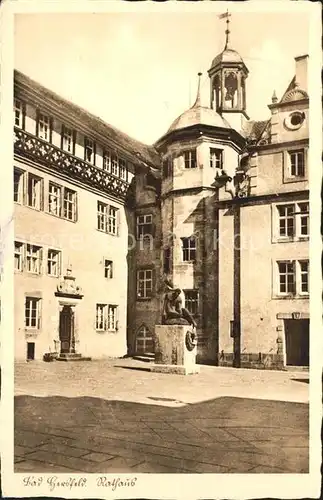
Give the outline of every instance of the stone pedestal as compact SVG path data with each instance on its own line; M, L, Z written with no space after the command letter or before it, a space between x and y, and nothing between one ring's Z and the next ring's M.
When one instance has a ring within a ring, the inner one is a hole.
M188 325L156 325L155 330L155 364L150 366L150 371L157 372L183 374L183 375L199 373L199 367L196 363L196 356L197 348L191 340L190 332L192 332L192 327Z

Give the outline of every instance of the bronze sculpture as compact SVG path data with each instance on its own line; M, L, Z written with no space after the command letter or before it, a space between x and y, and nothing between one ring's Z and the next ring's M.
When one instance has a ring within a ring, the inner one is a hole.
M182 292L180 288L174 288L170 282L166 280L165 284L166 288L164 299L162 323L166 325L191 325L194 329L197 326L195 321L190 312L184 307L183 308L182 300L180 296L181 292Z

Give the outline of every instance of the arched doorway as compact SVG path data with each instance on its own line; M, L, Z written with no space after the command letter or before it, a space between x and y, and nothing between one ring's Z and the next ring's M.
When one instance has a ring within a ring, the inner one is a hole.
M154 343L154 338L152 334L146 325L142 325L137 331L135 347L136 354L147 354L154 353L155 348Z

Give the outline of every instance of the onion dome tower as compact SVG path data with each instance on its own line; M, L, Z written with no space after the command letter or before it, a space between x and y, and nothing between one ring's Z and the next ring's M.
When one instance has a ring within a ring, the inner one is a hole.
M224 50L213 59L211 67L208 71L210 82L210 107L214 109L224 118L229 121L232 127L238 131L242 129L245 121L249 119L246 110L246 80L249 72L240 54L231 47L230 39L229 18L232 15L227 12L219 17L226 18L227 27L225 32L226 36Z

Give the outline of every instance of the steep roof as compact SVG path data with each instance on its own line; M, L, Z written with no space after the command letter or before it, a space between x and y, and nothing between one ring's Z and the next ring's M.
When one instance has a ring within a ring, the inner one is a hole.
M44 96L53 102L53 103L66 112L66 109L86 125L117 144L131 154L150 165L159 168L160 166L160 158L154 146L144 144L121 131L115 127L107 123L102 119L92 114L83 108L63 98L54 92L38 83L16 69L14 72L14 80L16 84L31 88L39 94Z

